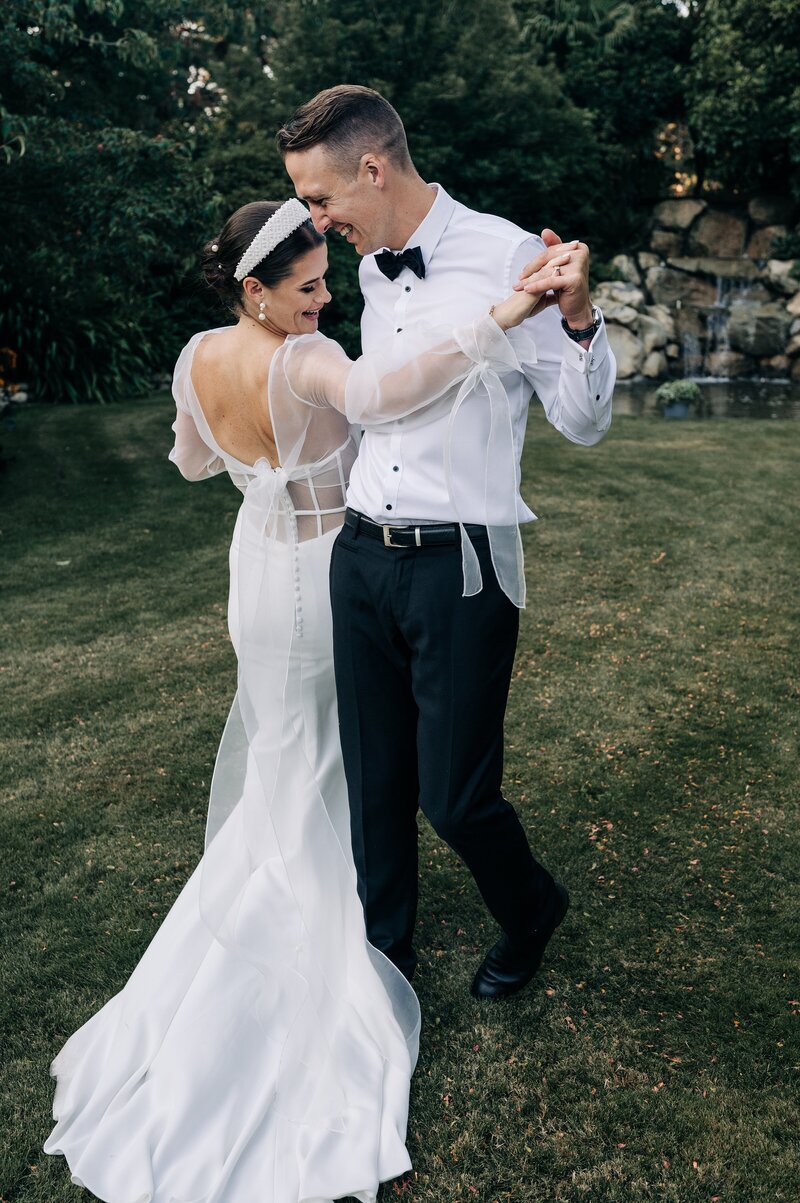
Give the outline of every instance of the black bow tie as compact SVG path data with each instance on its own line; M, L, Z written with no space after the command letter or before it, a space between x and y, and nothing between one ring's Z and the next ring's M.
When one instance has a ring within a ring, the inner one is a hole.
M402 270L407 267L420 279L425 278L425 266L420 247L412 247L398 254L388 250L381 251L375 255L376 264L381 272L391 280L395 280Z

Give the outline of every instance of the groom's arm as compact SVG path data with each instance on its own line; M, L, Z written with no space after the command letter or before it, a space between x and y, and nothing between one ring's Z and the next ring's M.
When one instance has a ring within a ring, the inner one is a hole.
M561 327L562 313L572 328L583 328L591 322L593 314L588 288L588 251L582 246L564 274L565 284L550 306L508 334L526 377L539 398L549 422L571 441L584 445L596 444L610 427L612 398L616 375L616 363L609 345L604 322L600 313L600 327L591 339L579 344L570 339ZM514 248L506 266L511 284L529 276L544 254L551 254L558 240L553 234L553 247L532 235Z

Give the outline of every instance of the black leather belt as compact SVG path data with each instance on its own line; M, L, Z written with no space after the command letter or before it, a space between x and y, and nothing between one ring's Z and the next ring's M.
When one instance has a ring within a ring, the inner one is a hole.
M348 508L345 514L345 525L356 533L381 542L387 547L404 548L452 544L460 541L460 532L457 524L435 524L416 526L402 526L396 527L377 523L361 513ZM465 524L465 529L470 536L486 535L486 526L476 524Z

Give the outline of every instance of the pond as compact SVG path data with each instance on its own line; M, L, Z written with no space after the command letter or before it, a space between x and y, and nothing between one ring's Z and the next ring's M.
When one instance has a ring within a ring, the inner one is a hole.
M702 391L704 416L765 419L780 418L800 419L800 382L753 380L705 380L696 380ZM614 395L613 410L615 414L640 416L658 413L654 397L661 381L638 380L618 382ZM690 410L688 416L697 416Z

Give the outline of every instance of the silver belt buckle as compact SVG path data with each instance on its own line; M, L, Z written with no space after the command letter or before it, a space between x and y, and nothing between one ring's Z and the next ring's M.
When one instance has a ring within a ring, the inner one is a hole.
M385 547L402 548L406 545L392 543L391 534L392 527L384 525L382 528L383 532L383 539ZM421 539L420 526L414 528L415 545L420 548L421 544Z

